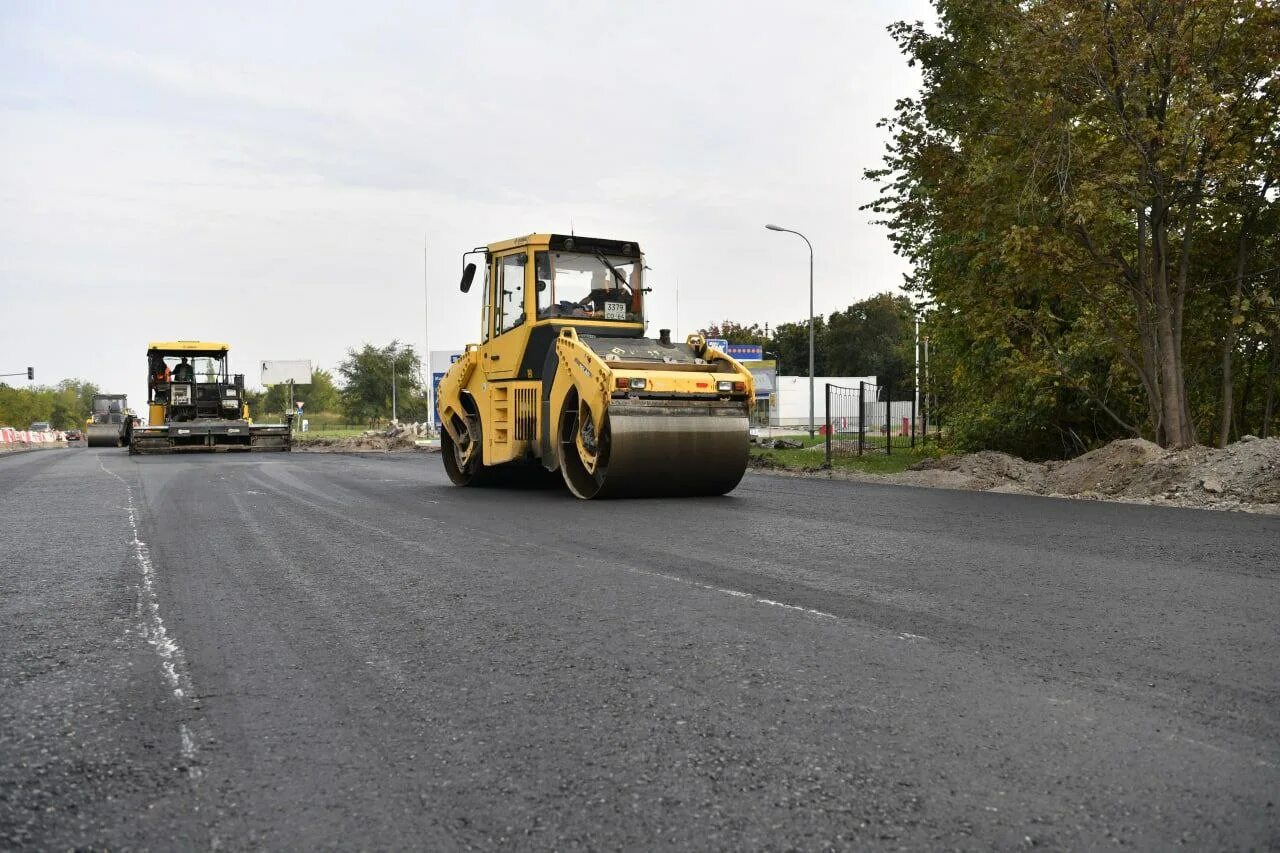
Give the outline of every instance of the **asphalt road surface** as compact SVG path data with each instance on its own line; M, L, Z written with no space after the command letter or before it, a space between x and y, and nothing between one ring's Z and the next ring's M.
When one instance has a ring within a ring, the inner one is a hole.
M448 485L436 456L276 454L131 458L122 450L72 448L0 458L0 848L387 848L723 849L1128 847L1280 847L1280 519L1239 514L750 475L728 498L582 503L559 491L462 490Z

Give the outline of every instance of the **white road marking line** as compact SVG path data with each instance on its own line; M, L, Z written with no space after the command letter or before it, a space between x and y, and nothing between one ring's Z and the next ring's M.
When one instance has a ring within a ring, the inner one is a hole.
M638 569L623 567L626 572L672 581L738 598L748 598L754 603L796 611L823 618L835 619L839 618L831 613L761 597L744 591L720 587L669 574Z
M1166 738L1171 741L1178 741L1203 748L1221 754L1248 761L1258 766L1272 768L1276 767L1274 763L1261 758L1241 755L1233 750L1171 732Z
M108 469L99 457L98 462L101 469L121 482L126 490L127 503L125 507L129 523L133 556L140 570L141 580L138 614L142 635L159 655L163 677L176 698L186 704L189 697L194 696L194 690L188 673L183 650L169 634L162 618L155 586L155 570L147 545L140 537L138 514L131 486L123 477ZM187 725L181 724L180 731L182 757L187 760L189 776L199 778L201 771L195 764L197 748Z

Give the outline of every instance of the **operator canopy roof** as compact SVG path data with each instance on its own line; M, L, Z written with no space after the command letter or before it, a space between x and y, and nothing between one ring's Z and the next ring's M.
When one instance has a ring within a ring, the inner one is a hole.
M181 340L183 341L153 342L148 344L147 356L189 356L218 357L225 356L229 351L229 344L216 342Z
M593 253L600 252L609 255L619 255L633 257L639 257L641 253L637 242L630 241L569 235L547 234L532 234L487 245L487 251L498 252L517 247L531 245L539 247L545 246L554 251L560 251Z

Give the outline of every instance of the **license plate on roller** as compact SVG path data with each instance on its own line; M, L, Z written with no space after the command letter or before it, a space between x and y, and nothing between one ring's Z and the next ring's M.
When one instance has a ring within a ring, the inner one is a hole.
M614 302L604 302L605 318L611 320L626 320L626 303Z

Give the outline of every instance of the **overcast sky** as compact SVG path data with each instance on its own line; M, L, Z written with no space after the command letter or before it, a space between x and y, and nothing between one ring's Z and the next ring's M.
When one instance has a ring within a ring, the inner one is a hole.
M348 347L400 338L421 348L427 331L423 289L430 290L430 349L457 348L478 336L478 292L459 294L460 253L474 246L532 232L567 232L637 241L651 265L650 328L675 327L679 336L721 319L775 324L807 316L807 252L800 238L763 230L767 221L806 232L816 249L816 310L823 314L900 283L905 266L859 206L876 194L860 173L879 160L886 137L874 124L918 84L884 29L894 20L931 18L925 2L668 2L238 4L4 3L0 20L0 373L35 367L40 384L76 376L129 395L138 409L145 398L145 343L154 339L197 338L230 342L234 367L256 386L262 358L307 359L332 370Z

